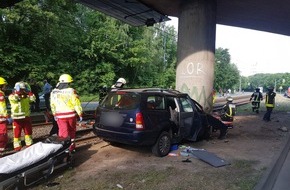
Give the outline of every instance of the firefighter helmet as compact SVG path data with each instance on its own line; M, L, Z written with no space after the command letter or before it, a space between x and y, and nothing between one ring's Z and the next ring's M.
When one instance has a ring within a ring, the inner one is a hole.
M62 74L59 78L59 82L62 83L69 83L73 82L73 78L68 74Z
M16 83L14 88L16 91L20 91L20 89L26 89L26 86L24 82L22 81L20 82L18 82Z
M0 77L0 85L7 85L8 84L6 80L4 78Z
M232 102L233 100L233 98L232 97L228 97L225 99L229 102Z
M126 84L126 80L123 78L119 78L117 81L117 83L119 83Z

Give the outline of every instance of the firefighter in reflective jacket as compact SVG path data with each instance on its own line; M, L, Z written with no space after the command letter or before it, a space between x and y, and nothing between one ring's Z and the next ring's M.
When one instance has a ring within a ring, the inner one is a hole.
M6 80L4 78L0 77L0 156L1 158L2 154L6 147L8 141L7 128L7 123L11 124L12 121L8 114L6 105L5 94L4 92L7 84Z
M236 107L234 103L233 105L233 98L231 97L229 97L225 100L227 100L227 102L223 107L223 112L221 116L221 120L224 121L233 121L233 117L235 116L236 112Z
M271 121L271 119L270 119L272 111L275 106L275 98L276 94L273 90L274 88L269 86L268 91L266 94L265 103L267 111L266 112L264 115L263 120L267 122Z
M261 101L263 100L263 96L261 92L260 93L260 88L256 88L255 92L251 95L250 101L252 101L252 111L258 113L259 113L260 104L260 100Z
M82 108L81 103L79 97L74 89L69 86L73 82L73 78L68 74L64 74L60 76L58 85L51 93L50 100L51 110L54 117L57 122L59 129L58 136L64 138L70 137L71 143L69 149L71 152L75 151L76 126L77 120L77 114L79 117L79 121L82 121Z
M33 144L32 135L32 124L30 116L30 104L36 100L35 96L31 91L30 86L25 82L21 81L16 83L14 88L14 92L13 93L9 95L9 99L11 106L11 116L13 120L13 128L14 138L13 143L15 152L16 151L20 151L22 147L21 142L21 132L23 128L25 135L25 143L27 147Z

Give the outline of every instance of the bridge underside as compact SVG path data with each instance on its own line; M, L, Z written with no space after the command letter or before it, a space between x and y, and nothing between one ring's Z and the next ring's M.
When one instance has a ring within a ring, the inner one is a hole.
M230 26L234 26L251 29L269 32L290 36L290 1L284 0L276 1L278 0L216 0L217 4L216 23ZM77 1L97 10L98 10L135 26L144 25L151 25L155 22L165 21L169 19L165 16L172 16L179 17L181 10L181 3L183 0L127 0L77 0ZM22 0L0 0L0 8L8 7Z
M290 36L290 1L286 0L279 0L281 1L273 0L217 0L217 7L216 20L217 24L221 24L230 26L234 26L251 29L263 31L285 35ZM182 0L141 0L142 2L166 15L172 16L179 17L181 11L180 7Z
M182 92L186 92L203 106L204 110L210 112L212 109L212 93L214 77L215 51L215 40L216 24L220 24L264 31L290 36L290 1L288 0L187 0L93 0L75 0L80 3L135 26L147 25L151 27L154 23L168 20L168 16L175 16L179 18L178 39L177 65L176 72L176 89ZM13 1L16 2L22 0L0 0L0 7L6 6L10 6Z
M290 1L284 0L276 1L278 0L216 0L217 6L216 19L216 23L225 25L245 28L263 31L285 35L290 36ZM162 15L179 17L181 12L181 2L184 0L140 0L141 3L135 0L124 0L120 1L112 0L79 0L79 2L86 4L93 8L95 3L98 2L106 3L108 7L95 6L99 10L108 14L111 12L116 12L114 2L116 2L124 7L123 13L119 14L119 19L126 21L124 18L128 18L128 15L138 14L145 10L153 9L156 13L154 18L156 22L162 21ZM145 21L141 19L137 25L146 25L146 23L148 16ZM109 10L108 8L112 2L114 11ZM144 4L149 8L144 9ZM130 10L126 7L131 7L131 10ZM142 17L142 14L138 15Z

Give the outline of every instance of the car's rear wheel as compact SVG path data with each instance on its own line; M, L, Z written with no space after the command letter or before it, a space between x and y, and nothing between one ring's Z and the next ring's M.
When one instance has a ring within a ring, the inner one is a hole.
M166 156L169 153L171 145L171 137L169 133L165 131L163 131L158 138L155 144L154 144L152 148L152 152L155 156L162 157Z

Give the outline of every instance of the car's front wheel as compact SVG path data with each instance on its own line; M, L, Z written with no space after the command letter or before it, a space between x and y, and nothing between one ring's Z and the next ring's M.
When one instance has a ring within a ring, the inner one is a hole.
M162 157L166 156L169 153L171 145L171 137L169 133L170 132L163 131L158 138L156 142L153 146L152 148L152 152L155 156Z

